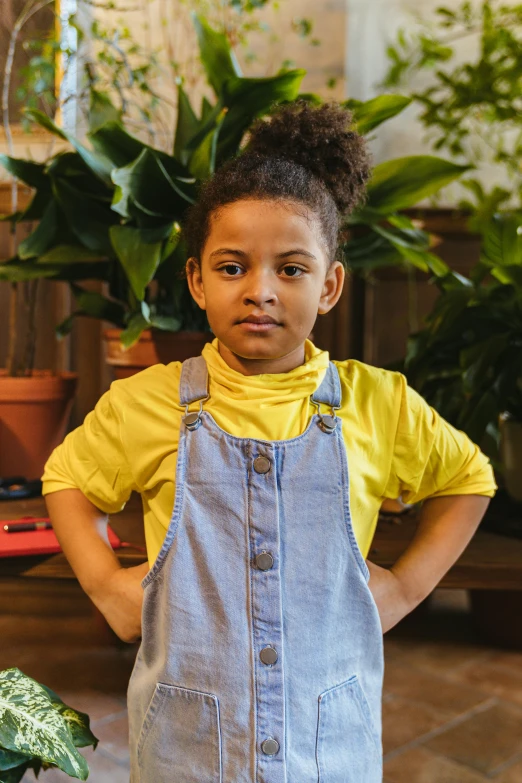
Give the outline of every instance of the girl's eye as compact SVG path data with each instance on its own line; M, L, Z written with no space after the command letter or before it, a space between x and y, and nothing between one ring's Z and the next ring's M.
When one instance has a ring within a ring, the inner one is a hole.
M302 269L296 266L289 265L289 266L284 267L284 270L285 276L293 277L297 277L301 275L304 271Z
M234 264L227 264L223 266L222 265L221 270L226 272L227 276L237 276L237 274L241 272L241 268L238 265Z

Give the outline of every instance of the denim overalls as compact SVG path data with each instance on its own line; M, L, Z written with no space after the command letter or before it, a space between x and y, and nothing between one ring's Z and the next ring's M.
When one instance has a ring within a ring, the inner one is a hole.
M235 437L222 430L202 405L207 396L207 364L202 356L183 362L179 399L186 409L180 432L174 508L165 541L154 564L142 583L144 590L142 639L128 688L131 783L382 783L381 702L383 667L382 631L377 607L368 586L369 571L356 542L350 517L348 471L340 419L334 416L342 401L338 371L331 361L321 385L311 398L317 409L304 433L290 440L268 441ZM199 402L199 411L189 411L189 405Z

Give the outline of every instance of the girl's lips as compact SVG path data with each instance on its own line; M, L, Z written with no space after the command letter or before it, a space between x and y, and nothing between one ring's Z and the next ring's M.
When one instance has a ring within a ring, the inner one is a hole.
M248 332L265 332L270 331L280 326L281 325L273 321L267 322L243 321L238 324L244 330Z

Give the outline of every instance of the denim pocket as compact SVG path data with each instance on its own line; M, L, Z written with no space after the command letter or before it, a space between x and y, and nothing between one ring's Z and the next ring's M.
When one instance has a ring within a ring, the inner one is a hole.
M367 700L357 676L354 675L347 680L321 693L319 697L319 708L316 755L317 759L319 783L382 783L382 749L379 734L376 730Z
M221 758L221 740L218 698L214 695L158 682L144 719L137 746L137 753L140 772L140 783L171 783L175 781L182 783L222 783Z

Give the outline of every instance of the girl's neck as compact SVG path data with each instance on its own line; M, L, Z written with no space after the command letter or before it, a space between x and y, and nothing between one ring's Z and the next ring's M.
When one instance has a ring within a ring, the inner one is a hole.
M276 358L272 358L250 359L242 357L232 352L218 340L218 349L221 356L228 366L232 369L246 376L264 374L270 374L285 373L290 371L301 365L305 362L305 345L303 344L290 353L284 356Z

